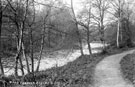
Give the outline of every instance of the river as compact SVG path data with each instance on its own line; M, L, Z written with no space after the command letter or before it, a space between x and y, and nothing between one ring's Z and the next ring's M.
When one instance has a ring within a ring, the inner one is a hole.
M54 54L56 55L52 55L55 57L49 56L44 56L41 61L39 69L39 71L45 70L49 68L55 67L56 65L59 66L59 67L64 65L67 64L67 63L75 60L81 55L80 50L61 50L59 51L58 51ZM92 49L92 53L97 53L101 52L101 49L97 49L100 48L104 45L100 43L92 43L90 44ZM6 76L14 74L14 68L4 68L5 74ZM89 53L88 47L86 44L83 48L84 54L88 55ZM37 62L35 59L34 67L38 66L37 65ZM20 76L21 74L21 72L19 68L18 73ZM26 75L27 73L27 71L25 67L24 71ZM26 64L24 60L23 62L24 66Z

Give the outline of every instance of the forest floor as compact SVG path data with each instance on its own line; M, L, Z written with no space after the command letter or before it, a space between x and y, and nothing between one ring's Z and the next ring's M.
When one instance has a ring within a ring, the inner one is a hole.
M94 81L95 85L94 83L95 86L93 87L132 87L134 86L130 83L124 80L124 78L122 76L120 69L120 62L122 58L128 54L134 53L132 52L135 50L131 50L129 51L128 51L118 54L113 55L106 57L98 64L97 65L95 69L95 78L94 76L95 82Z

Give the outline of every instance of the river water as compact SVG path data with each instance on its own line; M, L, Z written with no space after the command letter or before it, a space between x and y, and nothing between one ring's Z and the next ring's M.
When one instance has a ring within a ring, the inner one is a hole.
M55 55L52 55L55 57L48 56L44 56L41 61L39 69L39 71L45 70L52 67L55 67L56 65L59 66L59 67L64 65L67 64L67 63L75 60L81 55L80 50L59 50L61 51L57 51ZM104 45L100 43L92 43L90 44L92 49L92 53L97 53L101 52L101 49L97 49L100 48ZM5 74L6 76L14 74L14 68L4 68ZM86 44L83 48L84 54L88 55L89 53L88 47ZM37 65L37 63L35 59L34 67L38 66ZM21 74L21 72L19 68L18 73L20 76ZM25 67L24 71L26 75L27 73L27 71ZM26 64L24 60L23 62L24 66ZM64 54L65 53L67 54Z

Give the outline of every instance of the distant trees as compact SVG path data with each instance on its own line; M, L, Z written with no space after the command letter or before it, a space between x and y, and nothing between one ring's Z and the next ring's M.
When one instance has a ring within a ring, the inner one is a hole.
M113 8L111 8L115 10L114 11L113 15L117 21L117 36L116 43L118 44L116 44L118 48L124 46L128 45L129 46L133 45L132 44L131 35L130 37L131 33L131 32L129 28L130 28L129 25L133 23L130 22L131 13L132 15L132 10L131 10L129 5L128 2L127 2L124 0L123 1L119 0L115 0L111 1L111 3Z
M128 47L133 46L132 37L132 28L131 27L133 24L131 20L131 17L133 13L133 12L132 8L131 10L132 6L131 4L134 2L132 1L133 2L129 1L131 2L127 2L124 8L124 13L123 22L125 23L122 24L124 28L125 25L125 30L126 34L127 38L126 36L126 41L125 45L130 46ZM131 5L131 6L130 7L130 5Z
M130 18L133 13L132 12L131 5L129 5L129 3L131 4L132 2L133 1L128 1L122 0L124 1L116 0L98 0L90 1L92 0L83 1L86 2L82 4L84 8L81 10L83 11L78 14L79 16L76 17L79 25L83 26L84 28L88 30L89 29L93 27L91 26L95 26L98 30L99 28L99 34L98 34L100 41L104 44L103 49L103 50L107 50L105 48L105 41L107 37L105 37L106 32L110 25L111 24L117 22L117 25L115 25L117 28L116 39L114 43L116 43L117 48L127 46L132 46L132 41L131 36L132 38L131 31L132 29L130 28L132 25ZM91 3L91 6L92 12L89 12L89 9ZM86 24L89 23L89 13L90 15L90 20L91 20L89 25ZM89 31L87 31L87 34L89 34ZM112 36L114 39L115 37L114 35L114 37ZM93 36L91 35L90 35L91 37ZM87 40L88 42L88 39Z

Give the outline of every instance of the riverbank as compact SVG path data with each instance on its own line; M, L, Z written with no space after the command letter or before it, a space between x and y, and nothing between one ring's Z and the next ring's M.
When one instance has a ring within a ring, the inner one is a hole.
M42 87L50 85L49 87L55 87L55 86L60 84L61 86L58 87L63 87L65 85L69 87L86 87L90 86L93 82L94 71L96 64L98 64L106 55L99 54L95 54L95 55L92 56L94 57L89 58L89 55L87 55L81 56L74 61L72 62L70 62L66 65L59 67L54 67L50 69L48 69L44 71L35 72L34 74L29 74L24 77L23 76L23 80L22 78L21 81L26 82L28 83L24 86L22 87L29 87L30 83L32 86L34 84L31 84L31 82L35 82L48 83L46 84L41 84L43 85L39 87ZM15 84L12 86L16 87L19 87L19 84ZM14 78L12 77L11 77L12 79Z
M71 62L70 62L63 66L59 67L54 67L50 69L44 70L37 72L36 72L33 74L29 74L24 77L21 79L18 80L20 81L25 82L29 82L27 83L31 85L34 85L30 83L33 83L35 80L35 82L39 82L44 83L44 82L51 83L51 85L58 85L58 83L61 83L61 85L70 85L69 87L89 87L87 86L91 87L94 80L93 78L94 74L94 70L97 64L106 57L113 54L117 54L123 52L123 50L128 50L128 48L124 49L115 49L112 51L108 51L111 53L103 54L96 54L92 56L94 57L89 58L89 55L86 55L78 57L77 59ZM41 84L43 85L39 87L42 87L46 86L45 84ZM29 87L29 85L24 85L26 86L22 86L25 87ZM11 76L12 80L16 80L12 78L15 78ZM18 81L17 79L16 81ZM49 83L48 85L50 85ZM15 85L13 86L15 87ZM18 87L18 85L16 86ZM63 86L59 86L61 87Z
M56 66L56 65L60 67L61 66L65 65L69 62L76 60L81 54L79 49L65 49L67 50L63 49L65 50L60 50L52 52L48 54L43 53L40 64L39 71L45 70ZM5 74L6 76L13 75L14 73L14 65L15 67L14 63L15 65L14 61L15 61L14 57L10 57L6 58L3 58L3 62L2 60L4 67ZM98 53L100 53L102 49L103 44L99 43L91 43L92 51L93 54ZM89 55L88 45L87 47L86 43L83 47L83 50L85 55ZM26 60L22 58L23 62L22 62L24 66L24 73L27 74ZM37 64L38 59L37 59L34 59L34 66L36 70ZM18 72L19 76L23 75L21 73L21 71L19 68ZM36 53L34 55L35 58L37 57L38 58L38 55L40 54ZM29 56L28 59L30 59ZM31 63L30 61L29 64Z

